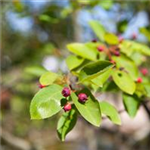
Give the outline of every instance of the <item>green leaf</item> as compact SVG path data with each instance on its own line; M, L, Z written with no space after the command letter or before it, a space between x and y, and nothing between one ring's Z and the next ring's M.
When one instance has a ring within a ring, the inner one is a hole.
M143 27L141 29L140 27L140 32L146 36L149 41L150 41L150 30L146 29L148 28Z
M109 44L112 45L117 45L119 42L118 37L114 34L110 33L106 33L104 36L105 41Z
M73 55L69 55L71 56L67 57L66 62L69 69L70 70L74 69L83 63L84 59Z
M50 117L57 113L61 110L61 106L60 102L63 97L61 93L62 89L62 87L58 85L54 84L52 85L51 85L40 90L33 98L30 105L30 111L31 119L42 119Z
M101 120L101 113L98 101L97 101L88 89L85 89L79 92L87 94L88 98L88 100L83 104L78 101L78 98L75 93L72 92L71 97L75 105L80 113L87 121L96 126L100 126Z
M55 80L56 82L56 79L60 76L55 73L48 71L50 72L47 72L40 77L39 82L43 85L49 85L53 83Z
M103 101L104 102L99 102L101 110L101 113L109 117L110 120L115 124L121 125L121 120L119 115L115 107L107 102Z
M108 70L101 74L97 77L91 80L91 83L95 85L95 86L102 87L103 85L110 76L111 76L112 68L109 68Z
M121 90L127 93L132 95L135 91L136 87L136 85L134 81L132 79L129 74L123 71L118 70L114 70L112 74L113 79L114 81Z
M138 69L136 65L133 60L128 57L124 55L119 56L121 57L117 57L113 56L112 58L116 63L116 65L118 68L123 67L129 74L132 78L134 80L136 80L138 76Z
M147 93L147 97L149 97L150 99L150 83L146 82L148 83L145 83L143 84Z
M74 127L76 123L77 119L77 115L75 109L71 109L71 111L67 112L64 113L59 120L57 126L57 131L59 138L63 141L64 141L66 136Z
M127 113L128 111L129 116L133 118L133 116L134 118L136 114L140 104L140 99L135 95L129 96L131 95L124 94L123 97L124 106L125 106Z
M104 27L102 27L104 26L99 23L101 22L95 21L90 21L89 23L94 32L101 41L104 41L104 36L106 32Z
M108 70L109 69L113 67L112 63L111 63L108 61L95 61L97 62L93 62L89 64L82 68L81 73L80 71L79 78L80 82L87 81L85 80L90 80L97 77L101 74Z
M72 44L68 44L67 47L69 50L71 52L77 55L82 57L83 58L94 61L94 59L95 61L97 57L97 53L96 49L92 49L92 48L87 46L87 45L79 43L74 43Z
M132 41L126 40L125 40L119 45L121 46L119 46L122 52L129 56L130 56L134 53L132 52L138 52L143 54L146 55L150 56L150 48L147 46L143 44Z
M24 71L27 73L38 77L42 75L42 74L47 72L47 70L42 67L36 66L29 66L31 67L26 67Z

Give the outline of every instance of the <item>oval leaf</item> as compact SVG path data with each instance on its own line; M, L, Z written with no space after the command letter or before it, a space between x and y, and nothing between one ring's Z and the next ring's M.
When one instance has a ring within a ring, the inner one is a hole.
M91 48L84 44L80 43L75 43L67 45L67 47L69 50L70 51L75 54L82 57L83 58L85 58L89 60L96 60L97 56L97 51L96 50Z
M129 74L123 71L118 70L114 70L112 74L112 76L114 81L121 90L129 94L133 94L134 93L136 88L136 84L135 83L129 75Z
M106 33L104 36L105 41L109 44L112 45L117 45L119 42L118 37L114 34L110 33Z
M63 97L61 93L62 89L62 87L58 85L52 84L54 85L51 85L42 89L33 97L32 102L31 100L30 111L31 119L42 119L47 118L52 116L61 110L61 106L60 102Z
M104 27L99 23L101 22L95 21L90 21L89 23L94 32L101 41L104 41L104 36L106 32Z
M116 57L114 56L111 58L115 61L118 68L123 67L129 74L132 78L134 80L136 80L138 76L138 69L136 65L133 60L132 61L129 57L122 55L120 57Z
M43 85L49 85L53 83L55 80L56 82L56 79L60 76L55 73L51 72L47 72L41 76L39 80L39 82Z
M67 57L66 62L69 69L70 70L77 68L77 67L83 63L84 59L73 55L69 55L71 56Z
M75 110L73 108L71 111L67 112L64 113L59 120L57 126L57 131L59 138L63 141L64 141L67 134L72 130L76 123L77 119L77 115Z
M121 125L121 120L119 114L114 106L110 104L107 102L106 102L102 101L104 102L99 102L101 110L101 113L109 117L109 118L114 124Z
M78 101L78 98L74 92L73 94L72 92L71 97L75 105L80 113L87 121L96 126L100 126L101 120L101 113L98 101L95 99L88 89L85 89L80 92L83 93L84 93L88 95L88 100L83 104Z
M136 114L140 104L140 99L135 95L131 95L133 96L125 94L123 96L123 100L125 108L129 115L129 116L133 118Z

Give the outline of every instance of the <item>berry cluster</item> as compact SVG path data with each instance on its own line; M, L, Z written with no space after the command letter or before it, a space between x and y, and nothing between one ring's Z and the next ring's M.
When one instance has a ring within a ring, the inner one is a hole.
M85 93L82 93L78 94L78 101L81 103L85 103L88 99L87 95ZM64 87L62 91L62 95L66 98L70 96L71 92L71 91L68 87ZM69 111L73 108L72 107L71 103L67 102L64 106L63 108L65 112Z

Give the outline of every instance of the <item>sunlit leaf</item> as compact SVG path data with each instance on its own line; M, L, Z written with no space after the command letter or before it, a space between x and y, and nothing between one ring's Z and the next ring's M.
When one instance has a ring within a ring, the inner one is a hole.
M101 110L101 113L109 117L110 120L114 123L120 125L121 124L121 120L119 114L114 106L108 103L109 102L101 101L103 102L99 102Z
M118 70L114 70L112 74L113 79L117 86L123 91L129 94L133 94L135 92L136 86L135 82L133 81L129 74L123 71Z
M90 21L89 23L94 32L101 41L104 41L104 36L106 32L104 27L102 27L104 26L99 23L101 22L95 21Z
M74 43L72 44L68 44L67 47L69 50L71 52L77 55L82 57L83 58L90 60L96 60L97 56L97 51L96 50L91 48L84 44L78 43Z
M33 98L30 105L30 111L31 119L42 119L47 118L52 116L61 110L61 106L60 102L63 97L61 93L62 89L62 87L58 85L54 84L52 85L51 85L40 90Z
M119 42L118 37L114 34L110 33L106 33L104 36L105 41L109 44L112 45L117 45Z
M72 55L68 56L70 57L67 57L66 62L69 69L70 70L74 69L83 63L84 59L83 58Z
M72 92L71 97L75 105L82 116L82 117L92 124L96 126L100 126L101 120L101 113L98 101L96 100L89 90L85 89L79 92L87 94L88 98L88 99L84 104L79 102L78 99L78 98L74 92L73 94Z

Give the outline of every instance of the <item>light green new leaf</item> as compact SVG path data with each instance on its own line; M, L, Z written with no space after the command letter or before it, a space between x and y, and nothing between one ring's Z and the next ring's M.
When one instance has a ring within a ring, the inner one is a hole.
M50 72L47 72L40 77L39 82L43 85L49 85L53 83L55 80L56 82L57 77L58 79L59 77L60 76L55 73L48 71Z
M108 61L98 61L91 63L82 68L82 69L79 75L79 81L81 82L93 79L97 77L109 69L113 67L112 63L111 63Z
M123 67L129 74L132 78L134 80L136 80L138 76L138 69L136 65L133 60L128 57L124 55L121 55L121 57L117 57L113 56L112 58L116 63L116 65L118 68Z
M123 71L118 70L114 70L112 74L113 79L117 86L123 91L127 93L132 95L135 91L136 87L136 85L134 81L132 79L129 74Z
M69 55L71 56L67 57L66 62L69 69L70 70L74 69L83 63L84 59L73 55Z
M79 102L78 99L78 98L74 92L73 94L72 92L71 97L76 107L82 116L84 118L89 122L94 125L99 127L101 122L101 113L98 101L97 101L88 89L85 89L80 92L83 93L87 94L88 98L88 99L84 104Z
M146 36L149 41L150 41L150 32L147 28L143 27L141 29L140 27L140 32Z
M40 90L33 98L30 105L30 111L31 119L42 119L47 118L52 116L61 110L61 106L60 102L63 97L61 93L62 89L62 87L58 85L54 84L51 85Z
M133 116L134 118L136 114L140 104L140 99L135 95L130 96L132 95L128 95L124 94L123 96L123 100L125 108L129 115L129 116L133 118Z
M95 61L97 57L97 53L96 49L94 49L90 47L85 44L79 43L74 43L72 44L68 44L67 47L69 50L71 52L77 55L82 57L83 58L90 60Z
M105 41L109 44L112 45L117 45L119 42L118 37L114 34L110 33L106 33L104 36Z
M101 113L109 117L109 118L114 124L121 125L121 120L119 114L114 106L108 103L109 102L102 101L104 102L99 102L101 110Z
M59 137L62 141L64 141L67 134L72 130L76 123L77 119L77 115L75 109L70 110L72 111L66 112L64 113L59 120L57 126L57 133Z
M101 41L104 41L104 36L106 32L104 27L102 27L104 26L99 23L101 22L95 21L90 21L89 23L94 32Z
M132 41L126 40L125 40L119 45L121 46L119 46L122 52L129 56L131 56L133 52L138 52L143 54L146 55L150 56L150 48L147 46L143 44Z
M38 77L42 75L42 74L47 72L47 70L42 67L36 66L29 66L31 67L26 67L24 71L29 74L34 75L32 76L37 76Z

